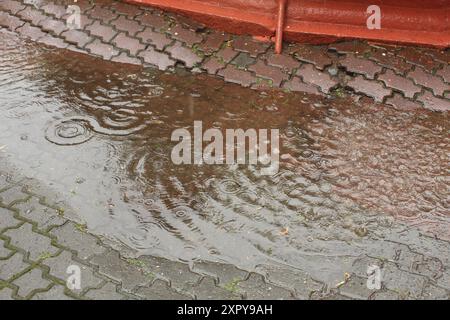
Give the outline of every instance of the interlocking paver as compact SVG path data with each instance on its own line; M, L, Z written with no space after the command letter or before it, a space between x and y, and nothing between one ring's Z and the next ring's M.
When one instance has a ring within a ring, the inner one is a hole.
M0 26L5 27L12 31L13 31L22 26L26 23L15 16L12 16L8 14L5 12L0 12Z
M38 269L33 269L12 282L19 288L17 293L20 297L24 298L32 294L36 290L40 290L44 291L48 290L51 284L48 280L44 279L42 270Z
M99 273L122 284L122 288L127 291L130 292L138 286L147 286L153 279L153 277L146 274L138 267L120 258L118 252L114 251L107 251L109 252L93 257L91 263L99 267Z
M0 232L1 232L6 228L13 228L19 225L19 224L23 222L19 220L14 217L14 212L3 208L0 208Z
M222 287L218 287L215 283L213 278L209 277L203 277L199 283L193 286L191 290L195 295L197 299L202 300L231 300L240 298L240 295L232 290L228 290Z
M34 27L27 23L26 24L16 29L16 33L17 32L23 36L27 37L33 40L37 40L45 36L45 34L40 28Z
M259 77L270 80L275 87L279 87L281 85L282 81L286 80L290 77L287 74L282 72L281 69L275 67L269 66L268 66L261 60L257 60L259 61L255 64L250 66L249 70L253 71Z
M234 59L239 55L239 52L236 51L229 47L224 47L224 48L217 52L216 55L216 56L221 62L228 63L232 61Z
M225 67L225 63L224 63L215 57L210 57L201 67L201 68L206 70L208 74L215 75L221 69Z
M25 9L25 5L22 3L18 1L10 0L12 1L4 1L0 2L0 9L3 11L9 12L14 15L18 13L20 11L24 9Z
M351 54L349 54L339 61L341 66L345 67L347 71L363 75L370 79L374 79L376 74L382 72L382 67L378 65L372 61L365 59L357 57Z
M4 246L5 245L5 241L1 239L0 240L0 261L9 257L12 253L12 251ZM0 213L0 220L2 216Z
M254 40L250 37L240 37L238 38L233 40L232 45L235 50L247 53L252 57L256 57L260 54L265 53L270 46L272 44Z
M220 70L218 74L223 77L226 81L239 84L245 87L249 87L257 81L256 77L251 74L250 72L238 69L233 66L229 65L224 69Z
M129 36L134 36L137 35L135 34L144 30L144 26L140 25L137 21L131 20L123 16L120 16L120 17L112 22L110 23L117 29L126 32Z
M58 20L51 18L47 18L39 22L39 25L42 29L43 30L51 33L58 36L60 34L68 29L67 25L59 20Z
M23 256L19 253L15 253L13 256L6 260L1 260L0 263L0 279L6 281L21 273L29 267L29 265L24 262L23 261Z
M139 53L139 56L142 57L145 63L150 64L156 66L160 70L166 70L171 67L175 66L176 61L170 58L168 54L159 52L154 49L150 47L149 46L146 50Z
M292 294L289 290L271 284L267 284L264 280L263 276L255 273L251 273L248 279L244 281L238 283L239 291L244 293L247 299L252 300L272 300L270 299L279 300L290 300L294 298Z
M139 51L144 50L145 50L146 46L140 43L140 41L135 38L132 38L128 36L123 33L119 33L113 40L112 43L117 47L121 49L128 50L129 52L132 56L136 56Z
M92 35L101 38L103 42L108 42L118 33L110 26L101 24L99 21L96 21L92 24L85 28Z
M40 42L49 46L55 47L57 48L64 49L68 47L68 44L61 39L62 38L57 38L52 36L49 34L48 34L42 38L39 39L39 43Z
M250 54L241 52L235 57L231 63L240 69L247 70L249 66L255 63L256 63L257 60L249 55Z
M440 63L434 59L429 55L425 54L424 52L419 50L412 47L405 47L398 52L397 55L406 59L406 61L413 64L417 66L421 66L422 67L429 72L431 72L438 67Z
M387 262L383 267L382 272L383 285L389 290L397 292L401 295L405 297L419 298L421 293L423 289L427 283L427 278L419 275L417 275L398 269L394 263Z
M32 300L72 300L74 299L70 297L66 295L65 296L64 290L65 290L64 286L60 285L54 285L50 290L43 292L39 292L34 295L33 294Z
M126 297L117 292L117 287L115 284L108 282L102 288L98 289L92 289L87 292L84 296L84 297L88 299L99 300L124 300Z
M349 280L339 288L339 293L352 299L367 300L377 291L374 289L368 289L367 283L367 279L362 277L356 276L351 276Z
M143 10L137 6L128 4L121 2L114 2L111 6L116 13L124 15L130 18L135 18L135 17L144 13L144 10Z
M210 32L210 33L205 36L205 41L199 46L202 51L207 55L210 55L219 50L223 47L225 42L229 41L231 39L231 35L227 34L223 32L213 31Z
M408 77L412 79L414 83L419 84L431 89L435 95L443 95L445 90L450 90L450 85L445 83L440 77L431 74L427 72L423 69L417 66L414 70L408 73Z
M304 299L308 299L313 291L319 291L323 288L323 284L314 280L306 273L300 270L282 267L278 266L262 265L257 268L258 272L264 273L267 278L268 282L273 284L278 285L284 288L289 288L295 291L297 298Z
M169 22L162 15L154 13L150 13L146 12L144 14L137 17L136 18L137 21L144 25L155 29L156 30L167 29L169 25Z
M218 277L219 285L224 286L234 281L242 281L247 277L248 273L232 265L220 263L202 261L198 261L194 263L193 271L200 273L204 275L208 275Z
M122 53L118 56L115 56L110 60L116 62L121 63L135 65L142 65L142 63L140 59L130 57L124 53Z
M332 60L327 54L327 48L308 45L295 44L295 46L290 48L291 53L293 53L295 57L299 60L304 62L313 64L317 69L324 70L325 67L332 64Z
M176 39L184 43L186 46L191 47L195 44L196 44L200 43L203 39L200 35L194 32L179 25L176 26L171 28L169 28L167 32L171 35L171 38Z
M136 294L141 297L147 300L183 300L192 299L192 296L184 295L170 288L168 283L164 281L160 280L155 280L153 284L149 287L140 287L136 290Z
M48 17L42 13L38 10L33 7L26 7L25 9L17 13L17 16L23 20L29 22L34 25L37 25L40 21L44 20Z
M47 237L37 233L32 230L32 224L26 223L16 229L11 229L3 233L11 239L10 244L13 246L23 250L27 253L27 258L31 260L36 261L40 259L44 255L50 254L54 254L59 250L51 244L51 239Z
M303 92L313 94L320 94L319 88L310 84L305 84L307 83L302 82L300 78L295 77L290 80L284 83L283 88L284 89L295 92Z
M106 8L96 5L95 7L88 11L87 12L88 16L90 17L98 20L105 24L110 22L118 17L117 13L113 13L111 9Z
M397 73L404 74L412 69L412 65L408 63L402 58L389 51L377 48L372 50L368 56L368 59L373 60L381 66L394 70Z
M450 83L450 65L444 65L442 69L439 69L436 73L436 75L438 75L442 77L443 78L445 82Z
M410 100L406 99L396 92L393 96L386 99L386 104L393 106L397 109L401 110L410 111L419 109L423 107L421 104L415 101Z
M432 95L430 92L426 91L423 95L421 95L416 99L422 102L425 108L430 110L443 112L450 111L450 100L448 99L439 98Z
M63 17L66 14L67 8L66 6L60 5L53 3L49 3L39 8L42 10L47 14L51 15L59 19Z
M106 249L98 244L97 239L93 236L83 231L81 231L76 227L74 223L70 222L62 226L56 228L51 231L51 234L57 237L58 243L69 248L77 252L77 257L83 260L87 260L93 255L102 253Z
M394 72L390 70L386 70L386 72L378 76L378 79L384 82L386 86L392 88L396 89L400 91L408 98L413 98L415 94L420 92L421 88L413 83L413 81L404 77L398 76Z
M67 271L70 266L79 266L81 273L81 278L80 280L81 286L80 290L74 289L75 292L78 293L85 290L89 288L97 288L104 281L100 278L94 275L93 269L92 267L88 267L77 262L72 259L72 255L69 251L64 251L55 257L45 259L42 263L50 268L49 273L52 276L57 278L65 283L69 275Z
M61 35L68 43L73 44L80 48L82 48L88 43L93 40L92 39L89 35L82 31L78 30L70 30L63 32Z
M7 287L3 287L5 288L0 288L0 301L13 300L12 296L13 292L13 290Z
M309 65L304 65L298 69L296 74L302 78L304 82L318 86L324 93L329 93L331 89L338 84L337 80L332 79L328 73L317 70L311 65L307 64Z
M166 51L170 53L171 57L176 59L184 63L188 68L192 68L202 62L203 58L194 53L191 49L184 47L180 42L176 42L173 46L169 47Z
M294 69L295 69L299 68L301 64L296 59L292 58L292 56L284 54L276 55L278 54L272 54L268 57L267 61L268 65L274 66L279 68L285 71L285 72L292 73Z
M342 41L344 42L340 42L329 44L329 48L343 54L346 53L353 53L358 55L363 54L367 52L371 52L372 48L365 42L357 41Z
M391 95L392 91L383 87L382 83L366 80L362 76L358 76L348 81L347 85L352 88L357 92L362 93L369 96L373 98L378 102L382 102L384 98Z
M152 29L147 27L143 31L136 34L136 37L140 39L144 43L149 44L153 46L157 49L162 51L163 50L170 44L171 44L173 40L168 38L166 34L153 31Z
M92 42L88 44L85 48L92 54L100 56L104 59L106 60L110 60L113 56L119 55L119 51L113 46L109 44L106 44L97 39Z
M64 224L66 220L61 217L56 210L48 207L41 204L38 198L34 197L25 202L19 202L11 207L20 211L20 217L30 220L33 222L37 223L38 228L44 230L54 226L60 226Z

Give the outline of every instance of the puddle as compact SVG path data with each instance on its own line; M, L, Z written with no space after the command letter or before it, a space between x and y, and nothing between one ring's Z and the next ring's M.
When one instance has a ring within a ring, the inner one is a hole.
M449 120L447 115L425 111L403 112L366 103L354 103L351 98L333 99L282 92L258 92L231 85L205 75L167 74L154 70L109 63L75 53L49 50L26 43L3 31L0 40L0 145L6 146L0 153L0 158L11 162L26 175L43 181L59 192L93 232L117 239L143 253L187 261L194 259L215 259L248 268L272 261L303 267L313 273L329 271L335 266L315 264L314 256L346 257L380 250L378 240L407 227L417 226L425 232L438 238L450 240ZM174 142L170 141L172 131L181 127L191 130L196 120L203 121L203 128L234 129L280 129L281 160L279 174L263 177L255 167L215 165L174 165L170 157Z

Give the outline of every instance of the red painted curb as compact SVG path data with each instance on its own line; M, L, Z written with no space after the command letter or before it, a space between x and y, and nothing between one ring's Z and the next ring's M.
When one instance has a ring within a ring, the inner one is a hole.
M303 42L329 42L342 38L357 38L387 42L432 46L443 48L450 47L450 0L300 0L289 0L287 4L283 36L288 40ZM238 34L249 34L257 36L274 36L280 22L278 18L280 10L278 0L226 0L219 1L207 0L127 0L127 2L149 5L186 14L210 27ZM381 29L369 30L366 25L369 14L366 9L371 5L378 5L381 10Z

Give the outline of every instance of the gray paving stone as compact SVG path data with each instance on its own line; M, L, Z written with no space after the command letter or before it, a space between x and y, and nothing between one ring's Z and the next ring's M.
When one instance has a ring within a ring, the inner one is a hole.
M370 297L377 290L371 290L367 288L367 278L356 276L352 276L343 286L339 288L340 293L345 296L349 297L353 299L364 300L368 300Z
M126 298L125 296L117 292L117 287L115 284L108 282L102 288L89 290L84 296L84 298L95 300L122 300Z
M79 266L81 273L81 290L75 290L74 289L75 293L79 293L89 288L97 288L104 281L100 278L94 275L93 268L83 265L77 262L72 259L72 255L69 251L64 251L56 257L46 259L46 260L42 263L50 268L49 274L59 279L65 283L69 275L67 272L68 266Z
M155 280L153 284L149 287L139 287L135 294L147 300L182 300L193 299L190 296L181 294L174 290L170 288L167 282L160 280Z
M75 300L71 297L67 296L64 292L65 288L63 286L59 285L54 285L51 289L45 292L40 292L35 294L32 298L32 300Z
M9 206L15 202L19 201L23 201L27 199L29 195L22 192L22 186L18 185L16 185L0 193L0 203L6 206Z
M4 259L10 256L12 252L11 250L6 248L4 245L5 245L5 241L1 239L0 240L0 259Z
M427 283L427 278L422 276L413 274L409 272L398 269L398 267L394 264L389 262L385 264L382 270L382 282L385 287L390 290L397 292L404 297L419 298L421 293L423 289Z
M194 262L193 270L198 273L205 275L209 275L218 278L219 284L223 286L234 281L241 281L245 279L249 274L245 271L241 270L232 265L228 264L219 263L202 261Z
M132 292L135 287L140 286L146 286L153 280L153 276L145 273L140 267L121 259L118 252L111 250L103 254L92 257L91 263L99 267L99 273L122 284L122 289L128 292Z
M31 220L37 223L39 229L44 230L48 229L49 227L60 226L64 224L66 220L60 216L56 210L43 205L39 201L38 197L32 197L29 201L23 202L15 204L12 208L19 210L19 215L24 218Z
M17 294L23 298L27 297L31 294L36 290L48 290L51 283L47 280L42 277L43 273L40 269L33 269L26 273L17 279L13 281L13 284L17 286L18 290Z
M13 292L13 290L7 287L2 288L4 289L0 289L0 301L11 300L13 300L12 296Z
M23 261L23 256L19 253L15 253L13 256L6 260L1 260L0 263L0 279L5 281L10 279L24 270L30 266L24 262Z
M102 253L106 249L97 243L97 239L93 236L85 232L83 232L77 229L74 223L70 222L62 226L56 228L51 231L52 234L57 237L58 243L69 248L77 252L77 257L83 260L87 260L93 255Z
M15 247L19 248L26 251L27 255L30 260L35 261L39 260L43 255L54 254L59 250L51 244L51 239L42 235L32 231L32 224L26 223L20 227L16 229L11 229L6 232L5 231L5 235L11 238L10 244Z
M165 279L170 282L171 287L182 291L187 290L199 281L201 277L199 274L190 271L188 265L181 263L159 258L146 256L139 259L144 262L150 272L156 277Z
M274 285L266 283L262 275L251 273L248 279L242 282L239 282L238 285L239 291L243 293L248 300L269 300L273 299L278 300L289 300L294 298L290 291Z
M214 279L210 277L205 277L201 279L199 284L195 285L190 289L195 295L198 300L230 300L237 299L241 298L239 294L230 290L220 287L216 285Z
M19 220L14 217L14 212L3 208L0 208L0 233L6 228L13 228L19 225L19 224L23 222Z
M314 280L306 273L299 270L275 266L262 265L257 268L257 271L260 273L265 274L268 281L273 284L278 285L284 288L289 288L295 291L298 298L303 299L308 299L312 292L319 291L323 288L324 284Z

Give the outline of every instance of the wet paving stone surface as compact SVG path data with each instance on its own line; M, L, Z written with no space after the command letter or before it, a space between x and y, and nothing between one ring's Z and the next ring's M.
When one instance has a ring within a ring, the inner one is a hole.
M41 1L37 6L10 0L0 2L0 174L0 299L317 299L343 298L358 299L450 299L450 180L448 175L450 136L447 59L450 53L431 49L388 47L360 42L347 42L321 46L286 44L284 55L273 55L273 47L250 38L219 34L174 15L111 1L94 3L78 0L85 23L82 30L63 30L65 7L73 2ZM281 161L279 174L263 177L251 166L175 166L171 160L171 132L179 127L192 128L194 120L202 120L205 128L275 128L280 130ZM69 265L81 266L83 283L81 290L69 290L65 285L65 271ZM382 272L382 290L367 289L368 266L378 266Z

